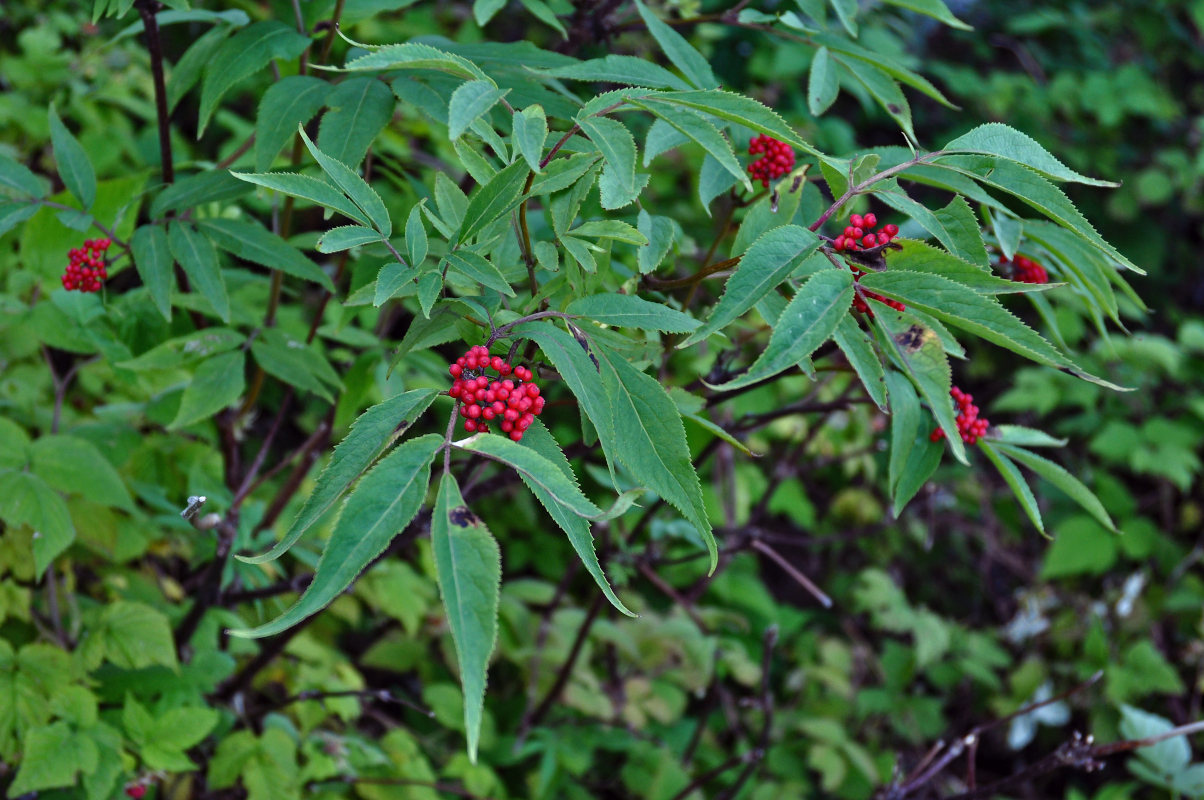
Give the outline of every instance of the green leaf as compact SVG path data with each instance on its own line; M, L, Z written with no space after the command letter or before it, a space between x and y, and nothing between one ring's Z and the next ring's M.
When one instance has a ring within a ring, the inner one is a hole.
M1064 447L1068 440L1056 438L1042 431L1022 426L1005 424L991 427L990 435L993 440L1007 444L1028 447Z
M858 26L856 21L856 17L858 10L858 4L857 0L830 0L831 5L842 25L851 37L857 38L858 34Z
M638 230L650 243L638 250L638 266L641 274L646 274L656 270L667 255L673 244L675 233L674 220L669 217L652 215L642 208L638 215Z
M530 170L525 160L516 160L483 185L477 188L468 200L463 212L463 217L455 242L465 242L496 220L514 209L522 199L524 184ZM443 207L440 203L441 213Z
M324 80L306 75L290 75L282 78L270 86L264 93L260 102L256 119L254 151L255 171L260 172L267 170L281 150L296 133L297 125L309 122L325 104L333 88Z
M830 56L830 52L827 47L821 46L816 52L810 67L809 75L807 100L809 109L813 116L819 117L828 109L838 96L839 90L839 83L835 65Z
M953 254L971 263L985 267L988 265L988 255L982 237L978 221L966 200L960 195L955 195L948 205L933 213L949 240L946 245Z
M996 301L949 279L935 275L892 269L886 272L869 274L862 278L861 285L866 289L900 301L909 307L913 306L945 323L968 331L1039 363L1067 370L1083 377L1072 363L1043 338Z
M576 299L565 309L568 313L587 317L603 324L675 333L691 332L701 324L688 315L660 303L648 301L633 295L607 294L597 294Z
M489 80L488 76L472 62L465 58L438 49L428 45L411 42L384 46L364 56L359 57L347 63L344 68L347 71L367 71L406 69L427 69L446 72L460 78L469 79Z
M255 23L239 31L223 43L206 63L202 85L199 115L198 138L203 134L210 118L224 94L241 81L259 71L274 59L291 59L296 57L310 45L310 39L298 33L296 29L274 19Z
M891 74L878 66L878 62L846 57L837 56L833 59L845 68L869 93L873 98L898 124L909 141L914 141L915 137L910 106L899 84ZM843 49L829 42L833 49L839 51Z
M363 245L382 242L383 238L380 233L373 229L360 226L349 225L337 227L326 231L319 239L316 245L317 251L323 253L332 253L339 252Z
M156 196L151 206L151 217L160 220L173 210L190 210L201 204L228 200L247 194L251 188L233 178L232 174L222 170L211 170L184 177L178 177L175 183L168 186Z
M974 178L984 185L996 188L1010 194L1082 238L1124 267L1144 276L1145 271L1141 269L1100 236L1091 224L1060 189L1033 169L1004 159L985 156L955 156L944 157L932 163Z
M881 360L873 348L872 341L851 316L841 318L833 335L833 339L857 374L870 397L882 412L887 412L886 378Z
M76 532L66 505L60 496L38 476L26 472L12 471L0 471L0 517L11 530L26 524L34 532L33 547L36 577L40 578L49 564L75 540Z
M136 230L130 241L135 267L154 304L166 320L171 321L171 291L173 283L173 259L169 249L167 233L161 225L143 225Z
M611 420L607 426L608 434L613 435L613 450L619 460L628 468L635 480L681 512L697 531L710 554L710 573L717 566L717 547L706 512L698 477L692 463L680 414L672 400L660 383L632 366L628 361L600 346L596 346L602 383Z
M583 81L613 83L659 89L690 90L691 86L673 73L650 61L633 56L614 54L579 62L571 65L544 70L540 74L558 78Z
M1026 514L1040 533L1045 533L1039 507L1031 489L1014 463L1006 456L1002 454L985 439L980 439L978 443L979 448L992 463L1011 489Z
M23 753L17 773L8 790L8 796L14 798L37 795L39 790L75 785L78 772L89 773L96 769L99 761L99 752L94 741L86 735L76 732L65 722L60 721L46 726L34 728L29 731L23 743Z
M808 153L818 153L815 149L793 131L779 115L755 99L737 93L719 90L664 93L640 98L649 102L683 105L730 122L734 122L760 133L767 134Z
M444 442L440 434L428 434L402 443L367 473L349 496L318 563L313 580L300 599L281 616L270 622L249 630L231 630L231 635L248 638L261 638L281 632L323 609L344 591L371 562L382 553L395 536L407 527L417 513L426 495L432 461Z
M818 249L821 241L816 234L800 226L786 225L771 230L759 238L741 258L740 262L726 284L724 293L707 322L677 347L683 348L702 340L739 318L792 273L803 261Z
M314 488L284 538L269 551L258 556L235 556L246 563L262 563L276 559L285 552L314 524L397 437L401 435L429 406L437 394L431 389L416 389L393 397L367 410L353 423L347 436L334 450L331 461L318 477Z
M1000 442L995 445L1000 453L1027 467L1066 494L1108 530L1114 533L1120 533L1107 511L1097 497L1077 478L1058 464L1021 447Z
M417 291L420 307L424 316L429 318L432 308L443 291L444 279L441 271L435 270L424 273L419 277Z
M471 251L461 249L449 252L445 258L445 263L454 270L471 280L489 288L511 297L516 296L505 276L491 263L483 257Z
M242 351L216 355L206 360L197 370L192 380L185 389L177 415L168 428L173 430L185 427L209 418L233 404L241 397L245 389L245 378L244 371L245 357Z
M473 16L478 26L483 27L496 15L496 13L506 6L508 0L474 0L473 5Z
M664 104L648 104L633 99L632 103L652 113L699 145L750 191L753 187L746 170L736 158L731 143L720 133L718 129L693 109Z
M610 603L622 613L633 617L637 616L622 603L614 592L605 575L596 553L590 523L584 518L555 500L550 491L520 470L520 477L552 518L564 532L587 570ZM536 419L523 438L525 448L541 456L563 474L566 479L575 484L576 478L566 457L542 421Z
M577 120L582 130L603 156L605 162L604 175L608 175L612 185L609 194L613 194L613 200L603 199L603 207L610 209L622 207L632 201L642 188L637 184L635 171L636 161L636 147L634 138L626 126L616 120L605 117L595 117L579 114Z
M219 218L200 220L198 227L206 233L216 246L237 257L319 285L328 291L334 292L335 288L330 277L299 250L257 222Z
M54 488L66 493L74 493L100 504L133 512L133 501L119 474L110 462L92 442L73 436L58 434L47 434L35 440L29 450L33 472Z
M701 89L712 89L719 85L707 60L679 33L660 19L647 8L641 0L635 0L636 8L647 28L671 62L678 68L692 85Z
M853 72L862 67L872 67L874 71L894 85L894 90L902 98L896 81L915 89L951 109L958 109L940 90L924 77L907 68L904 63L888 54L883 48L871 49L862 46L846 38L823 33L812 36L816 44L827 46L837 59ZM894 116L896 112L889 108L885 109Z
M448 105L449 121L449 138L454 142L479 118L493 107L509 91L500 89L491 81L478 80L462 83L452 94Z
M373 304L378 307L394 297L398 296L407 285L413 283L418 274L418 270L411 266L404 265L395 261L386 264L378 274L374 291Z
M39 204L28 202L14 202L8 203L0 202L0 238L9 231L33 217L41 210Z
M372 143L393 117L396 101L394 94L385 83L374 77L353 77L332 88L326 103L329 108L322 117L317 144L327 155L341 163L353 167L360 164Z
M896 239L895 243L902 249L887 251L886 260L890 270L925 273L946 278L982 294L1011 293L1043 288L1044 285L1022 284L1001 278L985 269L926 243L907 239Z
M351 219L366 226L372 225L368 217L339 191L326 182L309 176L292 173L241 173L231 172L232 176L241 180L315 203L338 212Z
M922 431L917 441L913 442L906 464L901 471L901 476L892 496L892 513L897 518L903 509L925 484L939 466L944 449L942 445L932 442Z
M429 251L428 237L422 217L422 202L414 206L407 218L405 229L405 243L410 261L410 266L416 269L421 266Z
M185 52L172 66L166 88L169 111L173 111L179 102L199 81L203 71L212 60L215 54L225 41L235 30L234 26L219 25L211 29L191 43Z
M169 244L171 252L190 280L193 288L203 296L223 322L230 322L230 307L224 279L219 265L217 253L211 241L186 222L173 222L169 229Z
M66 187L80 202L84 211L90 210L95 200L97 188L95 172L86 152L77 140L61 121L53 105L48 110L50 134L56 168Z
M21 195L25 195L34 198L41 198L46 194L47 188L45 182L26 167L3 153L0 153L0 186L14 191Z
M961 463L968 464L963 443L957 430L952 400L949 394L953 382L947 357L937 335L909 314L895 312L883 308L875 311L874 320L891 355L910 378L928 404L945 435L948 445Z
M569 235L579 238L610 239L633 245L645 245L649 242L638 229L627 223L617 220L592 220L583 223L570 231Z
M1164 775L1174 775L1184 770L1191 763L1191 751L1187 736L1174 736L1135 751L1137 757ZM1175 727L1169 720L1126 704L1121 706L1122 717L1119 726L1120 733L1126 739L1133 740L1148 739L1168 733Z
M972 27L952 14L943 0L884 0L888 4L908 9L933 18L951 27L963 30L972 30Z
M948 153L972 153L1002 157L1028 167L1053 180L1080 183L1093 186L1118 187L1118 183L1088 178L1070 169L1061 163L1035 140L1023 133L1002 123L986 123L947 143L941 150Z
M335 398L328 387L341 388L338 376L325 358L303 342L292 338L278 329L271 328L263 331L252 343L251 352L256 362L263 370L303 393L311 391L329 402L334 402Z
M247 336L231 328L209 327L187 335L170 339L133 359L116 363L119 368L137 372L155 370L174 369L190 362L199 360L240 347L245 343Z
M539 173L543 171L540 165L548 132L545 110L539 105L532 105L512 114L512 135L518 150L533 172Z
M476 453L506 464L521 474L530 483L540 487L548 499L572 513L585 518L599 518L603 512L582 493L575 480L565 475L553 462L531 449L502 436L488 433L474 435L454 443L457 448Z
M893 495L903 475L914 444L920 433L921 411L918 397L910 381L900 373L893 370L886 373L885 380L889 390L891 421L891 446L888 464L888 492Z
M173 670L178 667L171 628L166 616L151 606L137 602L118 600L105 605L95 624L88 627L85 639L81 642L84 658L94 669L104 658L123 669L141 669L159 664Z
M392 233L392 224L386 207L378 194L368 184L364 179L345 164L327 155L310 140L303 128L299 126L298 131L308 150L331 181L371 220L371 224L387 239Z
M756 383L791 368L808 356L833 335L842 317L847 315L853 298L853 274L843 269L822 270L810 277L796 294L775 325L765 350L744 374L723 385L724 390L738 388Z
M496 642L501 575L500 549L483 522L466 506L454 477L445 473L440 483L431 522L431 542L439 587L456 651L464 699L464 716L468 755L471 762L476 763L481 724L488 663Z
M1106 572L1115 564L1118 554L1117 539L1085 515L1075 515L1061 522L1053 532L1053 543L1046 552L1039 575L1039 579L1048 580L1085 574L1100 575ZM1145 681L1153 676L1145 675Z

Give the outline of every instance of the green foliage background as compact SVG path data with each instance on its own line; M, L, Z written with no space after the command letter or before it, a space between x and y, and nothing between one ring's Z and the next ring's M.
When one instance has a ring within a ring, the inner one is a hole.
M1080 367L1136 391L1115 393L970 339L954 376L994 422L1033 426L1070 442L1055 458L1096 493L1124 534L1118 536L1046 481L1033 481L1049 541L1037 535L1012 491L984 457L945 461L896 519L888 490L890 422L871 402L844 404L855 383L847 374L791 375L705 412L693 391L714 367L714 349L674 350L652 369L685 415L690 456L718 452L699 472L723 567L712 578L696 528L649 502L593 529L611 585L638 619L612 609L538 500L489 464L460 460L459 489L499 543L505 570L476 763L469 760L457 654L436 581L438 522L410 525L370 570L307 624L259 641L226 634L278 618L304 588L336 523L328 514L281 560L259 565L228 559L223 547L261 553L283 536L313 490L318 467L364 409L404 392L446 388L445 363L485 333L467 323L422 331L415 297L376 305L388 253L369 247L336 254L321 208L299 205L289 242L307 256L267 255L289 277L274 327L246 348L242 331L260 328L273 288L258 260L226 261L223 292L162 296L128 264L114 271L117 286L148 288L96 298L51 293L70 247L98 234L67 214L0 207L0 515L0 782L10 796L109 798L142 780L156 797L587 798L953 797L967 790L966 758L904 792L928 750L1103 674L1101 679L1040 710L984 729L973 756L980 785L1015 773L1083 730L1103 741L1138 737L1200 719L1204 652L1200 454L1204 438L1204 282L1199 280L1204 164L1204 3L950 3L969 31L906 10L929 3L749 4L738 26L723 5L688 0L649 7L703 53L721 86L758 97L820 151L848 158L866 148L903 148L902 125L930 146L994 120L1028 133L1075 171L1124 183L1113 191L1069 184L1065 191L1118 249L1150 274L1134 283L1154 313L1120 292L1116 314L1132 337L1070 291L1044 310L1008 303L1052 341L1079 354ZM50 106L80 143L97 176L92 213L128 241L142 219L189 212L216 241L293 210L227 173L289 169L294 135L260 104L306 103L294 42L207 103L208 32L271 19L294 28L292 3L196 4L224 17L163 24L175 167L197 194L158 192L161 169L150 58L124 2L93 19L73 4L13 3L0 20L0 154L54 177L70 147L51 146ZM669 65L634 5L602 2L431 3L339 2L346 35L373 44L427 37L447 48L524 40L585 59L617 51ZM366 158L392 224L412 255L411 211L436 172L470 189L473 151L454 143L420 86L399 106L379 81L350 78L327 106L358 109L354 124L330 115L308 129L317 147L355 165ZM660 279L688 276L718 231L752 216L725 194L704 214L697 195L702 148L688 143L652 162L644 210L676 227ZM1089 798L1204 796L1204 775L1183 738L1110 761L1102 772L1056 771L1003 796ZM779 21L794 11L825 18L829 31L934 82L933 93L906 88L906 115L847 74L821 117L812 73L818 40ZM284 420L268 466L305 447L299 493L286 493L291 462L246 497L234 535L192 527L178 515L190 494L210 498L202 512L228 510L242 487L228 484L232 452L252 458L278 412ZM591 501L613 503L606 463L587 457L589 440L565 450ZM286 358L307 335L321 284L342 278L307 361ZM583 438L568 392L544 421L561 444ZM224 441L212 421L253 388L259 404ZM46 537L64 508L76 539L47 572ZM813 179L796 198L799 219L814 220L829 204ZM191 228L173 222L162 241L134 238L134 248L184 250ZM298 3L306 31L334 13L335 1ZM736 431L755 459L721 443L707 422ZM621 263L632 245L608 239L596 258ZM222 317L229 323L192 334L189 312ZM811 578L834 603L825 610L793 575ZM249 348L256 363L278 363L268 378L242 368ZM634 340L659 360L662 341L654 331ZM735 233L716 252L738 255L751 243ZM471 52L497 69L506 57L483 46ZM525 66L548 67L553 56L530 48ZM330 36L334 64L354 51ZM54 182L54 201L72 206L65 182ZM623 291L648 288L629 269ZM706 304L718 299L718 282L699 290ZM418 434L443 434L428 418Z

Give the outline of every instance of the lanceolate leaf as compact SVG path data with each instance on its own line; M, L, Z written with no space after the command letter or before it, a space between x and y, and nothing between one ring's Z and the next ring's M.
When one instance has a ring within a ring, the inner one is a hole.
M1056 438L1042 431L1022 426L1005 424L992 427L991 432L992 439L1008 444L1027 447L1062 447L1066 445L1068 440Z
M1080 183L1094 186L1117 187L1117 183L1089 178L1070 169L1060 162L1031 137L1002 123L986 123L947 143L942 151L952 153L974 153L1001 157L1024 165L1054 180Z
M680 34L654 14L639 0L635 0L636 8L649 31L656 40L669 59L683 74L690 83L701 89L712 89L719 85L711 69L709 62Z
M831 59L829 48L821 46L816 52L813 58L809 73L808 90L808 108L814 116L820 116L828 109L838 96L839 86L836 63Z
M597 294L575 300L565 309L569 313L588 317L598 322L619 327L627 327L680 333L692 331L699 326L699 322L686 314L659 303L648 301L633 295L607 294Z
M883 307L875 309L874 321L881 332L883 342L899 365L910 377L928 404L945 434L948 445L960 462L968 464L964 447L957 429L952 401L949 393L952 386L952 377L946 354L936 334L907 313L898 313Z
M170 296L173 279L173 259L169 249L167 233L161 225L144 225L137 229L131 239L132 254L137 271L148 291L156 307L167 321L171 319L171 307Z
M301 391L314 393L330 402L335 401L330 390L342 388L338 376L325 358L307 345L274 328L266 330L252 342L251 351L257 363L268 373Z
M338 212L351 219L366 226L372 225L368 217L339 191L326 182L309 176L292 173L232 173L235 178L312 202Z
M42 179L37 176L28 168L4 154L0 152L0 187L4 187L34 198L41 198L46 192L46 187Z
M453 93L449 102L449 138L453 141L457 139L480 117L491 109L508 92L500 89L490 81L479 80L462 83Z
M202 363L185 389L177 414L168 429L178 429L207 419L231 405L241 397L245 388L245 376L244 371L245 357L243 351L234 351L213 356Z
M690 90L691 86L673 73L645 59L632 56L618 55L608 55L604 57L581 62L568 66L552 68L542 73L553 77L584 81L617 83L659 89L671 89Z
M220 248L238 257L317 284L330 291L334 292L334 284L326 273L296 248L277 235L256 222L218 218L201 220L197 226Z
M908 9L931 17L951 27L966 30L972 30L972 27L956 17L952 14L943 0L884 0L889 4Z
M820 241L816 234L800 226L786 225L767 232L751 246L728 281L723 295L705 324L678 346L686 347L704 339L734 321L755 305L760 299L788 277L799 265L819 247Z
M372 225L387 239L392 233L392 224L386 207L378 194L368 185L366 181L345 164L327 155L316 146L305 133L303 127L299 127L298 131L309 151L329 178L371 221Z
M173 222L170 227L168 239L172 254L192 282L192 287L205 298L224 322L230 322L229 301L219 263L217 253L209 239L197 231L189 223Z
M978 442L979 448L994 465L1020 503L1026 514L1041 533L1045 533L1040 511L1035 497L1020 471L1010 459L1001 453L987 440L983 439Z
M1120 533L1106 510L1096 496L1077 478L1060 465L1021 447L999 442L995 446L1000 453L1027 467L1065 493L1107 529L1115 533Z
M470 197L464 210L459 232L456 238L456 242L466 242L495 220L514 209L522 199L525 180L530 171L525 160L516 160L483 185L476 189ZM441 212L444 206L440 203Z
M409 266L415 269L420 268L429 251L429 240L422 217L422 204L420 203L414 206L407 218L405 229L405 243L410 262Z
M612 203L606 203L604 197L604 207L622 207L620 200L633 197L638 191L635 172L636 158L636 145L632 135L625 125L615 120L604 117L596 117L580 114L577 121L594 146L601 152L606 163L605 171L613 182L616 201Z
M710 555L710 571L717 566L717 548L703 501L700 482L691 460L680 413L661 384L633 367L624 359L600 346L595 347L601 370L601 381L612 416L609 428L614 434L614 447L617 456L638 482L678 509L695 528L705 544Z
M843 269L829 269L815 274L807 281L784 311L774 327L767 347L746 373L723 385L723 389L733 389L753 384L786 370L810 355L834 333L842 317L848 315L853 296L853 274Z
M534 172L542 172L540 165L548 132L546 114L540 105L532 105L520 111L515 112L512 119L513 138L520 153Z
M781 117L762 103L743 95L715 89L707 91L674 92L646 96L639 99L657 103L668 103L686 106L713 116L748 127L757 132L767 134L803 151L814 154L818 152L789 127Z
M202 86L198 137L203 134L209 120L222 96L237 83L265 67L269 61L278 58L295 58L310 44L309 38L301 35L293 28L278 21L270 20L255 23L243 29L224 42L207 64Z
M394 94L386 84L378 79L369 77L353 77L339 84L330 92L327 102L329 108L322 118L317 144L328 156L350 167L356 167L364 158L371 143L392 118L396 102Z
M439 434L429 434L401 444L365 475L344 504L340 517L323 551L312 582L297 603L273 621L252 629L229 631L232 635L249 638L262 638L285 630L324 608L348 587L355 579L413 519L425 498L430 477L430 466L443 441Z
M743 183L747 190L751 190L752 186L747 171L735 157L731 143L709 122L692 109L665 104L645 104L638 101L632 101L637 105L648 110L698 144L730 173Z
M572 512L554 499L548 490L520 471L519 476L540 502L552 518L564 531L585 567L609 601L621 612L632 617L636 616L616 596L606 577L596 554L590 524L586 519ZM537 419L525 433L522 446L540 455L559 470L567 479L575 483L576 478L565 455L541 421Z
M532 449L502 436L483 432L454 443L457 448L477 453L510 466L522 475L526 483L540 487L546 497L569 512L585 518L596 518L602 516L602 511L583 494L574 479L564 474L554 463Z
M404 43L380 47L367 55L362 56L347 63L343 69L350 71L410 69L428 69L446 72L461 78L489 80L487 76L473 63L467 59L438 49L428 45L416 43Z
M396 437L404 434L405 429L426 410L435 397L435 391L427 389L417 389L397 395L367 410L353 423L347 436L334 450L330 463L319 476L315 486L284 538L268 552L258 556L237 556L240 560L250 563L262 563L274 560L288 550L334 503Z
M501 574L500 549L485 525L465 504L455 478L445 473L440 483L431 523L431 542L438 582L457 655L464 700L464 715L469 761L476 762L488 665L496 640Z
M921 411L918 397L910 381L900 373L892 370L887 372L885 379L890 395L891 433L890 452L888 464L888 491L893 495L905 471L913 445L920 432Z
M380 233L373 229L360 226L341 226L325 232L317 242L316 249L322 253L333 253L364 245L383 241Z
M307 123L324 106L331 89L330 83L311 76L293 75L282 78L267 89L261 100L256 118L254 157L255 170L261 172L268 169L280 151L296 133L298 124Z
M850 315L841 318L833 335L833 339L853 367L873 401L883 412L887 411L886 379L882 363L871 342L870 338Z
M492 264L483 257L473 252L461 249L450 252L446 257L445 263L471 280L508 296L515 296L514 292L504 275Z
M933 474L939 465L943 451L943 445L931 441L928 436L921 433L910 449L907 461L901 472L901 476L892 496L892 512L896 518Z
M932 274L948 279L982 294L996 294L1048 290L1049 284L1038 285L1009 281L967 261L923 242L905 239L895 239L901 249L887 251L886 260L891 270Z
M51 140L56 167L65 186L81 203L83 210L88 211L95 200L97 188L95 172L85 150L62 122L52 105L48 111Z

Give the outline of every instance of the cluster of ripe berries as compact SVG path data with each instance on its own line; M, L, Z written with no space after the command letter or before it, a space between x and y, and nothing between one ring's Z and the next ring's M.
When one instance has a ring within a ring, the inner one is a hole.
M69 291L76 290L83 292L97 292L101 289L102 281L107 278L107 268L104 261L104 254L112 243L109 238L85 240L83 247L70 249L69 254L70 262L61 278L63 288Z
M1011 280L1033 284L1044 284L1050 282L1047 270L1039 263L1022 255L1017 254L1013 260L1001 256L1000 265L1005 272L1010 272Z
M748 170L753 180L760 180L763 186L767 188L771 180L786 174L793 169L795 162L795 154L790 146L779 140L763 134L750 139L749 155L762 154L762 157L749 164Z
M954 386L950 392L959 410L956 420L957 427L962 440L966 444L974 444L987 433L989 422L984 418L979 418L979 408L973 404L973 396ZM936 442L941 440L945 435L943 429L937 428L930 436L931 441Z
M454 379L448 395L457 400L459 413L464 419L464 429L469 432L488 432L490 421L499 420L499 427L513 442L521 441L525 432L544 408L545 401L533 379L533 372L525 366L513 367L500 356L490 356L487 346L476 345L449 366L449 372Z
M874 233L873 229L879 224L875 214L870 213L865 215L855 214L851 215L848 226L833 241L833 247L838 251L853 251L866 249L887 244L899 234L899 226L892 224L883 225L879 232ZM905 311L905 305L859 287L855 292L852 306L854 310L872 317L873 311L865 300L871 299L885 304L898 311ZM859 281L865 270L855 264L850 264L855 281Z

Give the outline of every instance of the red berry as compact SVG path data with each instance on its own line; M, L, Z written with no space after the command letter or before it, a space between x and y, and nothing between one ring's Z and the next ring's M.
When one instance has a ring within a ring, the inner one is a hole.
M863 216L859 214L854 214L850 216L850 222L851 226L858 228L864 227L868 224Z
M523 432L518 430L512 430L509 434L509 438L515 442L521 441L523 437Z
M897 235L899 231L899 227L894 224L888 224L883 227L883 231L889 236L893 238Z
M139 783L126 785L125 794L134 800L140 800L146 795L146 785Z
M861 244L867 248L873 247L876 245L877 241L876 237L872 234L866 234L862 240Z
M475 432L477 429L477 423L472 419L467 419L464 423L464 427L466 431L471 432Z
M870 213L863 216L863 227L870 229L874 228L877 224L877 217L872 213Z

